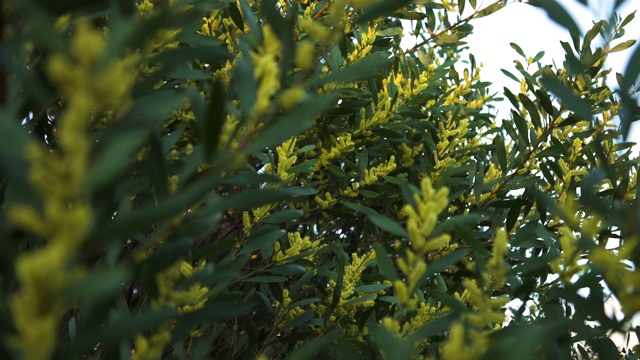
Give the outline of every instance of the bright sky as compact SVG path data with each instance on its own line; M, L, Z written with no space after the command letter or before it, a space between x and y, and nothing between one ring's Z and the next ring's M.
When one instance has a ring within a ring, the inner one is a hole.
M519 84L506 77L500 70L504 68L515 74L519 74L512 63L516 59L523 60L510 46L511 41L518 44L527 56L535 56L540 50L545 51L545 55L541 62L561 65L564 58L564 52L560 45L560 41L572 42L567 30L551 21L543 10L524 3L510 2L506 7L495 13L483 18L472 20L474 31L466 40L477 62L483 62L482 79L493 82L492 90L502 95L502 89L505 85L514 91L519 91ZM590 29L594 21L609 17L614 0L589 0L589 7L585 7L576 0L558 1L563 4L584 32ZM616 88L615 72L623 72L629 56L635 48L640 45L640 41L626 51L611 54L606 65L614 70L609 80L613 88ZM640 40L640 10L632 22L625 26L626 33L624 37L616 42L632 39ZM623 17L640 8L640 0L627 0L618 11ZM628 140L640 143L640 126L635 122ZM506 99L498 109L504 115L510 104ZM493 2L493 0L484 0L485 5ZM479 7L482 0L478 0Z

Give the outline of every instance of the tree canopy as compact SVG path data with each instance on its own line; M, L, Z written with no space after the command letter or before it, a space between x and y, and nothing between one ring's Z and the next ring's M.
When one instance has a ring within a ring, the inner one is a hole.
M520 89L491 93L491 80L481 77L482 63L466 50L465 37L472 33L474 20L502 10L510 1L302 0L90 0L0 0L0 340L0 358L33 359L302 359L325 358L408 359L492 359L639 358L629 343L614 344L611 334L639 335L631 320L640 312L640 210L637 198L639 162L626 138L631 123L640 118L637 102L640 49L636 47L626 69L608 69L606 58L635 44L624 33L634 14L614 13L583 34L565 9L554 0L529 0L570 31L571 37L561 43L566 54L562 64L545 63L544 53L527 54L515 43L515 68L502 70ZM498 101L509 102L511 113L495 115ZM407 36L416 40L412 49L399 45ZM613 315L606 306L617 301L622 309Z

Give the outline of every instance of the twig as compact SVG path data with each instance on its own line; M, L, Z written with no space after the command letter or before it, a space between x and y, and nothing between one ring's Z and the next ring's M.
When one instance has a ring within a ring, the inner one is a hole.
M328 8L331 2L332 1L328 0L325 4L313 17L313 19L314 21L318 19Z
M417 44L411 48L404 53L411 53L422 47L431 41L435 39L443 34L452 30L462 25L467 23L475 17L482 11L492 6L504 1L506 4L506 0L498 0L490 5L482 9L478 9L473 13L469 16L465 18L460 20L437 33L433 33L431 29L427 28L430 35L430 37Z

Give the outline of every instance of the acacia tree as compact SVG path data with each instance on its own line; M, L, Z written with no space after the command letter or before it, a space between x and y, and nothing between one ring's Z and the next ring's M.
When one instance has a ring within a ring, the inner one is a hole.
M504 90L513 111L497 118L492 109L500 95L490 93L474 55L461 55L474 20L509 6L504 0L481 6L474 1L255 1L247 0L41 1L5 1L2 10L2 54L0 71L0 183L2 187L0 305L0 357L34 359L67 358L343 358L444 359L503 358L638 358L628 346L617 347L607 336L620 331L630 335L631 318L640 310L637 183L638 161L630 157L632 143L621 141L639 113L635 101L640 55L638 50L616 86L608 83L607 55L631 47L633 40L623 41L624 27L634 16L613 16L582 35L569 15L554 1L531 1L571 31L572 39L562 43L567 55L561 67L544 63L543 53L530 57L514 44L520 60L504 73L521 85L519 94ZM604 311L610 298L620 302L622 311L614 317ZM402 49L400 39L415 36L418 46Z

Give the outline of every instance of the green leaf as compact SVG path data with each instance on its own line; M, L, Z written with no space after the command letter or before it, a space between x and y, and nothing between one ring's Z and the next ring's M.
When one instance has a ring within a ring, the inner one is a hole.
M498 164L503 172L504 173L506 174L508 170L507 165L507 158L505 145L502 136L498 135L494 138L493 143L496 148L496 155L498 160Z
M26 131L18 125L18 121L4 111L5 109L0 108L0 171L2 175L19 186L27 185L25 177L29 166L29 162L26 157L26 147L30 140Z
M247 240L247 245L243 247L239 254L243 255L252 253L262 249L263 248L268 246L272 246L276 241L286 234L286 230L278 229L262 234L260 234L257 232L251 235ZM254 235L259 234L258 237Z
M355 291L361 293L376 292L390 288L388 287L390 286L382 283L380 284L371 284L359 286L355 288Z
M71 287L64 294L65 298L73 301L78 300L85 300L98 301L120 293L123 289L123 284L129 283L134 273L128 267L122 266L112 268L103 270L94 270L89 274L79 283Z
M308 271L305 267L299 265L293 264L284 264L286 265L277 266L268 270L269 273L276 275L291 276L295 276L304 274Z
M158 126L169 118L184 102L184 92L171 89L155 90L150 94L136 100L131 109L129 116L135 119L140 118L143 124L147 125L151 129L155 130Z
M514 200L512 205L509 210L507 217L506 225L506 229L507 231L511 231L516 223L521 211L522 203L520 198L519 198L515 200Z
M140 149L144 142L148 137L148 132L139 130L134 130L109 138L104 146L104 150L100 152L90 169L85 181L88 189L94 191L110 184L116 179L123 175L135 159L133 157L134 152Z
M396 0L394 1L382 1L376 2L371 5L365 7L362 11L362 15L357 18L358 23L361 24L393 13L393 12L411 4L413 2L410 0Z
M305 360L314 358L319 352L322 348L326 347L333 342L341 337L344 333L342 328L338 328L330 332L325 335L307 342L302 345L294 350L291 354L289 358L291 360Z
M231 2L228 4L228 8L229 14L232 20L238 29L242 32L244 32L244 23L242 15L236 3L235 2Z
M520 47L520 46L515 43L511 42L510 45L519 55L526 59L526 57L524 53Z
M554 116L555 112L552 104L548 94L540 89L536 89L535 93L536 97L539 101L541 106L549 115Z
M318 96L313 96L309 95L302 103L276 120L275 124L268 126L251 145L248 150L250 152L258 151L268 147L274 146L279 144L295 135L297 135L310 128L312 124L311 121L321 113L335 106L338 100L338 95L334 95Z
M518 83L520 83L520 81L515 75L508 71L504 69L500 69L502 73L503 73L507 76L513 80Z
M291 221L297 219L305 213L301 210L295 209L287 209L271 214L262 220L263 223L274 224L285 223L283 222Z
M634 19L636 11L634 11L625 17L625 19L620 23L619 28L623 29L622 28L625 26L631 21Z
M405 228L401 226L393 220L381 214L377 213L371 213L367 215L369 220L375 225L385 231L390 233L404 238L408 238L408 234Z
M199 127L199 141L203 143L204 147L205 161L210 162L217 150L220 136L222 132L223 125L226 119L227 112L224 97L225 90L221 81L216 79L213 83L210 101L207 108L206 115L197 119ZM192 105L195 101L191 100ZM195 94L199 97L201 95Z
M636 40L628 40L613 46L615 47L611 48L610 53L613 53L625 50L633 46L636 42Z
M377 213L375 210L369 207L362 205L345 201L343 201L342 204L347 207L358 212L360 212L366 214L373 214Z
M318 80L314 85L319 86L329 83L336 82L352 82L362 80L366 80L385 71L392 64L393 60L389 52L380 51L369 55L360 60L326 76Z
M545 86L561 100L570 110L574 112L583 119L588 120L592 119L592 112L589 103L585 100L575 95L572 90L567 88L556 78L543 78L542 80Z
M519 98L521 103L523 104L527 111L531 119L534 126L538 129L542 129L542 125L540 117L538 110L532 101L524 94L519 94Z
M288 278L283 276L257 276L249 278L243 280L244 282L257 283L279 283L284 282L288 280Z
M373 247L376 255L375 260L380 272L384 277L392 282L396 281L399 278L394 265L391 260L389 255L382 245L376 243Z
M479 11L475 18L476 19L490 15L504 7L506 4L506 2L496 2L490 5Z
M386 329L378 325L375 326L370 326L369 329L373 339L373 345L380 349L378 351L387 354L393 354L393 359L406 360L420 358L409 342L404 341L394 334L389 333Z
M286 172L291 174L302 173L310 173L316 171L314 167L318 160L316 159L311 159L303 162L286 170Z
M522 118L518 112L512 110L512 117L517 128L521 139L523 140L526 146L529 146L530 144L528 136L528 129L526 121Z
M534 63L538 61L544 57L545 53L544 51L539 51L536 55L532 60L533 63L534 61Z
M584 53L586 53L589 48L590 50L590 45L593 39L597 36L601 29L604 22L603 20L596 22L593 26L585 35L583 40L582 51Z

